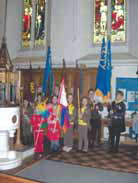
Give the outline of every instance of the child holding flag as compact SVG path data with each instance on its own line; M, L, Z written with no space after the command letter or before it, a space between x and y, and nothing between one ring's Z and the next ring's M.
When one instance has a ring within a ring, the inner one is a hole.
M48 104L47 108L50 115L49 116L47 120L48 125L47 130L47 136L51 143L51 148L52 152L57 152L59 150L59 146L60 130L60 111L59 107L57 103L58 99L57 96L54 95L52 98L52 103L50 104Z
M73 144L73 132L76 120L76 111L75 107L73 103L73 96L70 92L70 94L68 94L68 107L69 119L70 129L69 127L66 133L65 132L64 141L64 145L63 150L67 152L70 152L68 151L72 150Z
M45 128L46 129L48 125L47 123L47 119L49 115L49 113L46 107L46 102L41 100L41 95L39 95L38 98L38 102L35 107L34 113L31 118L31 123L33 127L34 141L34 143L35 153L41 156L44 152L44 150L46 151L46 148L45 150L44 148L44 144L45 134L46 136L45 132Z
M36 154L36 155L41 156L42 156L42 155L44 152L44 128L48 127L47 126L46 118L47 118L49 114L48 115L48 111L46 111L42 114L41 115L37 108L36 106L34 113L31 118L31 123L33 128L34 142L34 148L35 148L34 150Z

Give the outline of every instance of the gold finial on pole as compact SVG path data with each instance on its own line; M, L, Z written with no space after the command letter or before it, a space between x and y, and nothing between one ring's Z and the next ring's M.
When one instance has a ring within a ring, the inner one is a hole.
M21 70L19 70L18 73L18 82L19 80L18 86L18 90L19 94L18 95L18 99L20 107L19 117L19 121L18 126L16 139L15 148L16 150L20 150L24 148L24 146L21 142L21 134L20 136L21 132Z

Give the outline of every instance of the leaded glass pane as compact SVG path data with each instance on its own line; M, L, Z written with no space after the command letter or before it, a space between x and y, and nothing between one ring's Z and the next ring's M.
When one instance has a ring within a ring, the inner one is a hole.
M23 12L22 27L22 41L21 39L22 48L29 48L31 43L31 28L32 12L32 0L24 0L23 7Z
M45 14L46 0L36 0L36 9L35 16L36 14L35 19L35 47L44 47L46 42L45 27Z
M125 42L126 36L125 37L126 30L125 32L126 26L126 18L125 11L126 13L125 6L125 0L112 0L112 37L111 35L112 42Z
M107 34L107 0L95 0L94 7L95 12L94 23L94 43L101 43L102 41L103 35Z

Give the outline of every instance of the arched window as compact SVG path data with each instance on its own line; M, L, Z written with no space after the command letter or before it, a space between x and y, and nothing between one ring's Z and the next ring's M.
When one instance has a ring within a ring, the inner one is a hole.
M126 0L94 0L94 27L93 42L97 44L102 42L102 38L104 34L106 38L108 33L110 33L112 42L126 42ZM110 14L111 21L110 22L109 18L108 14ZM110 7L109 4L109 3L111 3Z
M23 9L22 26L22 30L21 43L21 47L24 48L44 48L46 43L46 0L23 0Z

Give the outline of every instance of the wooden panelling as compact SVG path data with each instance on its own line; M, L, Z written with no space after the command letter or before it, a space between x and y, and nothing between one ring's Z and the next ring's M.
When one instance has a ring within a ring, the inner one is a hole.
M88 95L88 90L91 88L95 89L96 85L96 80L97 68L84 68L86 69L82 69L83 81L83 95ZM66 68L66 81L65 85L67 92L70 92L71 88L75 87L74 86L74 82L76 75L75 76L76 69L74 68ZM33 70L33 78L35 82L36 86L42 86L43 83L44 71L43 69L35 69L37 70ZM61 82L61 78L62 70L61 68L59 69L53 69L55 81L55 85L57 85L59 86ZM26 84L27 85L29 74L29 70L22 70L22 85L25 89ZM79 75L78 77L80 77ZM24 94L25 96L25 93Z

